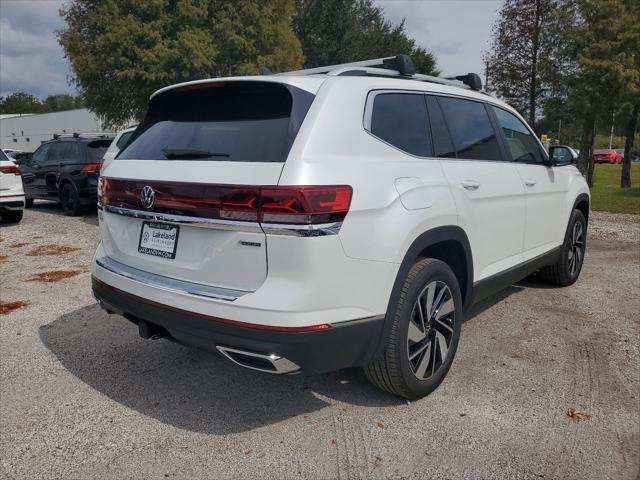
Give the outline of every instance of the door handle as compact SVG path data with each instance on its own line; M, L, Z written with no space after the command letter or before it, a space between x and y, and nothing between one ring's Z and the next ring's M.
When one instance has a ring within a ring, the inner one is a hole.
M526 186L531 187L535 186L537 182L535 180L529 179L525 179L524 182Z
M471 191L475 191L476 190L480 187L480 183L476 181L472 180L465 180L461 182L462 187L467 190Z

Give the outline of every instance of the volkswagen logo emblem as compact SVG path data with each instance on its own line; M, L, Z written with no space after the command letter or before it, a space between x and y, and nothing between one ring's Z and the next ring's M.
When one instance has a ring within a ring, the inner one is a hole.
M150 209L154 206L155 200L155 193L152 187L147 185L143 188L140 196L142 205L146 209Z

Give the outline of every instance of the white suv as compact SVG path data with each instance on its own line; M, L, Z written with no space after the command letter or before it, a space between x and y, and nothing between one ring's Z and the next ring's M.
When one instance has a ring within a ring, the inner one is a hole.
M576 281L583 263L589 207L589 190L566 147L553 147L550 159L533 132L511 107L479 91L478 78L472 73L455 81L415 74L407 56L273 75L202 80L163 88L151 96L148 112L126 148L103 169L99 189L99 216L102 237L92 269L94 295L106 311L119 313L137 324L143 338L167 337L181 343L218 351L240 366L273 373L323 372L361 365L376 386L409 399L424 396L440 385L454 358L465 312L476 301L536 271L554 284L569 285Z
M19 223L23 217L23 212L25 205L25 198L22 181L21 172L12 159L7 156L1 149L0 152L0 217L7 223Z

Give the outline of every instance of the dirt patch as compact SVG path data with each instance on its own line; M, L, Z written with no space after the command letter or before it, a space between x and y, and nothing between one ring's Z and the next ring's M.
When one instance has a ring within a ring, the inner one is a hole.
M10 244L9 248L20 248L24 246L29 245L28 243L16 243L11 245Z
M58 271L53 271L43 272L35 274L26 281L33 282L31 281L45 282L49 283L52 282L56 282L79 275L83 271L77 270L62 270Z
M25 255L29 256L33 256L56 255L62 255L71 252L80 250L80 248L63 245L58 245L53 244L47 245L40 246L32 250Z
M0 301L0 315L4 315L9 313L14 310L24 308L30 305L30 301L11 301L7 302L3 301Z
M6 261L5 260L9 257L6 255L0 255L0 262Z

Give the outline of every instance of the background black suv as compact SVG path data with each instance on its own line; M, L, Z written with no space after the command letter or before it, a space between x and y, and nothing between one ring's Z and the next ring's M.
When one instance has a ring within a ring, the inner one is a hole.
M72 135L55 135L53 140L42 144L33 154L31 158L20 165L25 193L27 209L32 206L34 199L42 199L59 201L65 214L70 216L79 215L85 206L97 204L97 184L100 171L101 161L105 152L113 139L112 135L102 135L74 134Z

